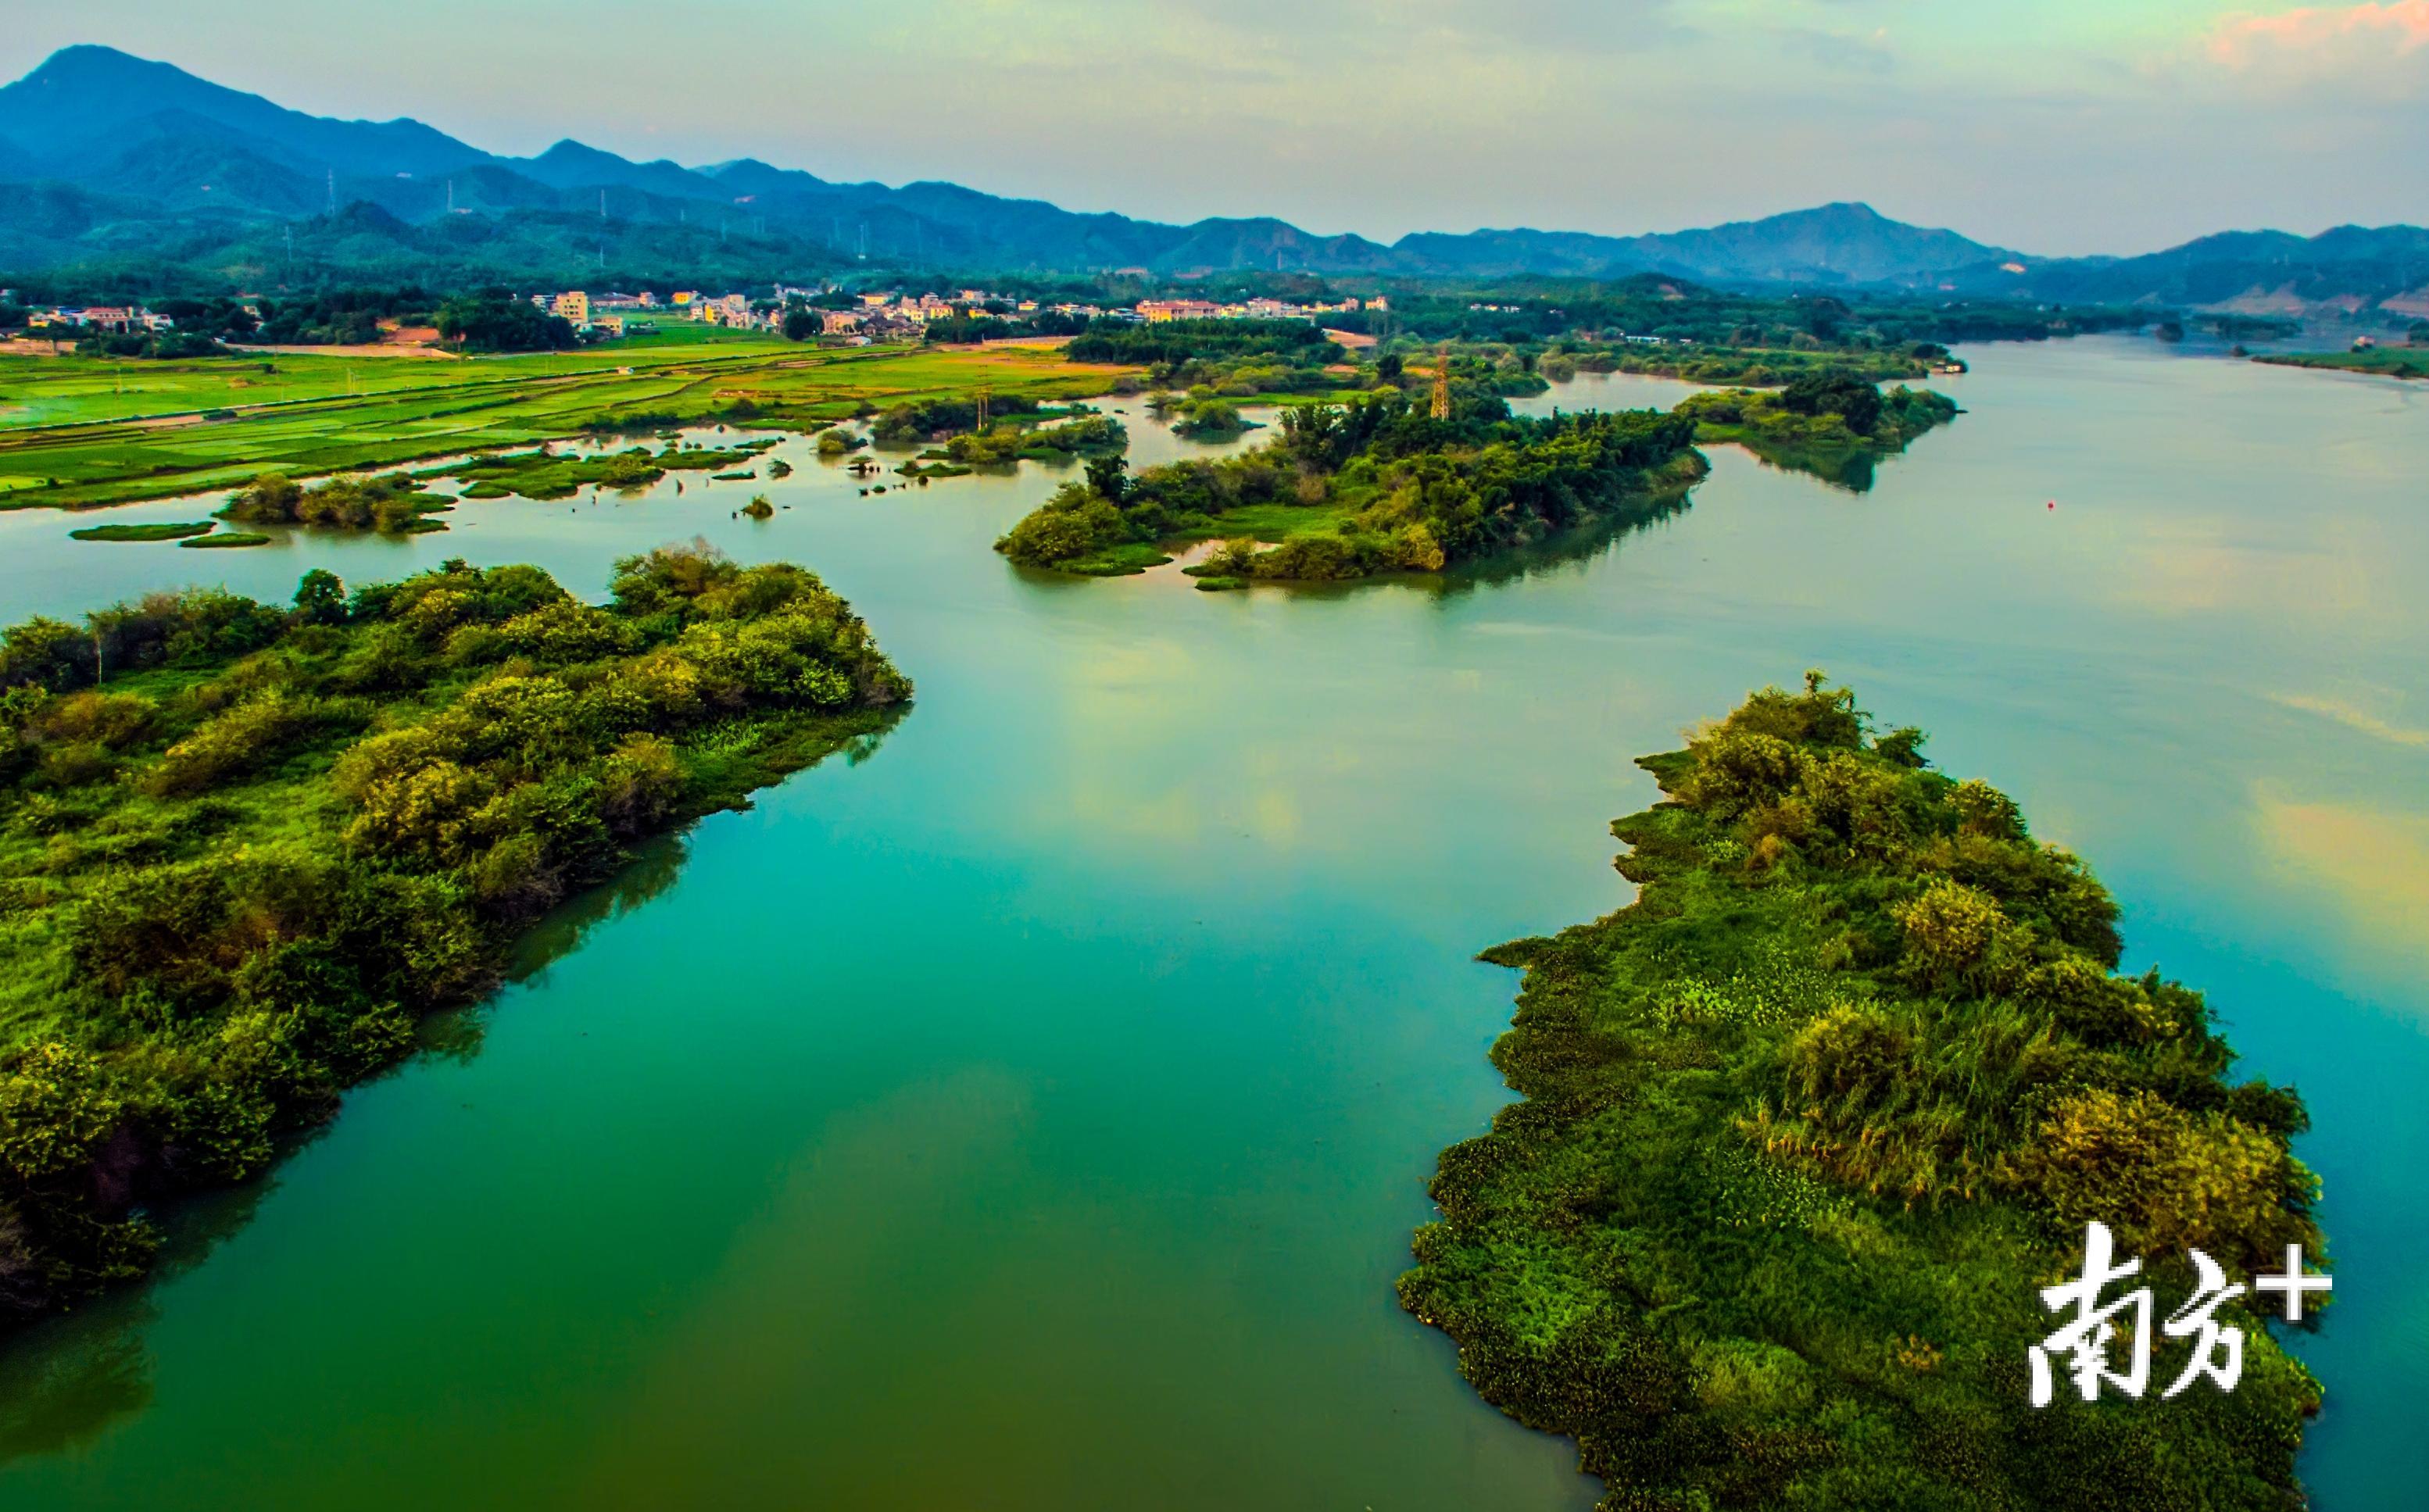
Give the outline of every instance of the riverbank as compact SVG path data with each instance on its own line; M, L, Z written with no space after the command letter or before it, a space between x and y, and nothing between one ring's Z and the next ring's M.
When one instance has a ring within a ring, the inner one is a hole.
M1488 950L1483 959L1527 971L1516 1016L1492 1058L1523 1100L1496 1116L1492 1132L1446 1151L1431 1188L1442 1219L1419 1231L1401 1302L1460 1343L1462 1372L1488 1400L1531 1426L1576 1438L1611 1508L1656 1504L1756 1508L1811 1501L1848 1505L2282 1506L2299 1498L2293 1458L2322 1391L2247 1303L2217 1315L2244 1331L2241 1380L2231 1395L2207 1382L2181 1402L2027 1405L2026 1351L2054 1327L2034 1288L2079 1270L2086 1222L2110 1224L2124 1257L2146 1257L2163 1316L2193 1287L2188 1250L2206 1251L2239 1277L2259 1274L2297 1242L2317 1257L2316 1181L2289 1147L2309 1121L2290 1089L2226 1081L2234 1058L2201 996L2158 976L2119 976L2118 907L2073 855L2035 842L2005 795L1926 769L1918 731L1871 731L1848 694L1810 675L1802 694L1766 690L1677 752L1642 760L1668 800L1613 824L1636 900L1598 922Z
M2321 353L2256 353L2250 360L2262 364L2408 379L2429 379L2429 347L2388 345L2358 352Z
M402 1057L422 1014L487 993L520 935L560 900L620 869L636 846L881 731L911 691L847 605L804 570L782 565L743 569L710 552L669 549L620 562L608 607L583 606L537 567L441 568L347 594L334 575L307 573L290 608L198 589L93 613L81 630L37 617L0 640L0 1322L47 1311L144 1272L157 1241L144 1208L179 1192L241 1180L269 1163L283 1135L334 1113L339 1091Z

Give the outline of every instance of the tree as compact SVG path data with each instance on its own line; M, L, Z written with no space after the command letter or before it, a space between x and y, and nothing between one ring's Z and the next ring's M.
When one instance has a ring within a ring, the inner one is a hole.
M824 328L823 319L818 313L799 303L787 306L781 323L782 334L789 340L800 341L821 333Z
M439 306L435 322L442 337L469 350L497 352L567 349L577 345L577 337L570 323L501 289L487 288L473 294L452 298Z
M1091 458L1085 465L1085 475L1090 491L1117 504L1126 497L1129 486L1126 458L1118 454L1109 454Z
M296 616L305 623L330 625L342 623L346 616L346 601L343 582L335 574L322 568L313 568L302 576L294 597Z
M1810 299L1798 301L1798 320L1803 329L1816 339L1826 343L1834 341L1852 312L1842 300L1827 296L1819 296Z
M1882 413L1882 399L1876 385L1845 370L1833 369L1804 375L1792 382L1780 392L1780 406L1793 413L1809 416L1840 415L1849 430L1859 436L1871 436Z
M1386 353L1378 360L1377 369L1379 382L1396 386L1401 378L1404 365L1402 357L1397 353Z

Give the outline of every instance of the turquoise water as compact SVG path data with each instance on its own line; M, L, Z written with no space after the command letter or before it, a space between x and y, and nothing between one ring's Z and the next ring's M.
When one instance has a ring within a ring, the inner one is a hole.
M1510 1425L1458 1381L1448 1347L1392 1303L1435 1152L1480 1126L1505 1095L1484 1060L1514 978L1468 960L1480 945L1584 919L1625 901L1604 825L1653 797L1630 761L1760 684L1825 665L1888 719L1928 727L1939 762L2007 786L2046 836L2087 854L2124 903L2131 958L2208 989L2255 1073L2300 1084L2317 1123L2302 1148L2325 1179L2339 1305L2305 1354L2330 1388L2305 1470L2330 1512L2401 1504L2429 1471L2429 1199L2414 1171L2429 1137L2429 688L2420 671L2429 557L2429 389L2188 358L2110 339L1972 351L1964 416L1851 496L1723 450L1689 514L1500 582L1200 595L1172 571L1099 583L1023 576L985 546L1054 482L1038 468L874 497L802 455L784 484L665 485L635 502L464 505L450 534L398 542L295 539L246 552L66 542L58 516L0 516L0 614L10 619L198 578L282 596L307 565L373 578L447 557L537 561L595 592L614 556L698 533L739 556L804 560L853 600L920 689L917 707L865 761L828 763L665 848L534 948L532 971L429 1055L368 1088L263 1184L185 1215L181 1266L160 1283L36 1333L0 1363L0 1505L53 1508L414 1507L1580 1508L1594 1500L1567 1445ZM1666 401L1676 385L1581 378L1530 405ZM731 517L753 490L793 506L762 524ZM198 518L174 502L110 512L110 519ZM1182 446L1133 415L1143 455Z

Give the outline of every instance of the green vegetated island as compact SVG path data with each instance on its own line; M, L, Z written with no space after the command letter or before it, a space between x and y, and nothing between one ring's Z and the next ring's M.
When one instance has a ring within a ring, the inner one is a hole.
M2429 330L2425 330L2408 345L2384 345L2354 351L2324 353L2271 353L2256 354L2254 360L2267 364L2409 379L2429 379Z
M1872 464L1958 413L1945 395L1900 386L1885 396L1869 380L1839 369L1803 375L1773 394L1747 389L1698 396L1673 411L1589 412L1529 419L1511 414L1504 393L1540 391L1544 381L1531 370L1437 354L1446 415L1398 386L1414 380L1395 363L1377 388L1344 403L1286 406L1273 442L1249 455L1170 464L1132 476L1116 462L1093 465L1010 530L997 549L1021 565L1098 576L1144 571L1195 542L1222 541L1205 561L1187 569L1208 589L1261 581L1340 581L1396 572L1434 572L1586 527L1642 520L1679 507L1707 468L1696 441L1739 441L1766 460L1853 487L1870 486Z
M164 1195L243 1178L271 1161L282 1133L329 1116L339 1090L404 1056L421 1014L485 995L519 934L569 894L612 875L638 842L713 811L884 728L912 693L856 614L806 569L781 564L742 568L703 549L667 549L619 563L605 605L580 602L537 567L444 566L403 581L355 589L316 569L286 607L206 589L151 596L69 623L36 617L0 635L0 1318L30 1316L144 1271L157 1236L140 1209Z
M1871 489L1879 461L1904 451L1918 436L1955 419L1961 410L1946 393L1900 385L1885 393L1859 372L1831 367L1805 373L1772 390L1742 388L1693 394L1676 411L1695 420L1697 440L1710 444L1738 444L1769 466L1807 473L1833 485L1859 492Z
M2225 1079L2234 1058L2199 994L2158 976L2119 977L2118 908L2079 859L2033 839L2014 802L1980 781L1955 781L1925 767L1913 729L1875 735L1849 694L1810 673L1803 692L1762 691L1677 752L1644 759L1666 800L1613 825L1638 899L1601 920L1484 953L1526 973L1514 1021L1492 1056L1522 1100L1498 1113L1490 1133L1445 1151L1431 1189L1442 1218L1419 1231L1402 1303L1459 1342L1462 1372L1487 1399L1530 1426L1576 1438L1611 1508L2278 1509L2302 1504L2294 1458L2322 1390L2243 1298L2217 1315L2244 1333L2242 1380L2230 1394L2208 1381L2161 1402L2189 1346L2156 1326L2194 1288L2186 1251L2198 1246L2239 1278L2278 1268L2289 1242L2317 1255L2316 1179L2289 1151L2306 1113L2290 1090ZM2084 1404L2064 1376L2049 1408L2028 1406L2028 1351L2065 1320L2044 1311L2037 1289L2074 1278L2089 1221L2106 1223L2157 1292L2150 1392Z
M988 397L945 398L889 407L870 419L867 439L884 449L921 448L915 457L897 466L894 471L917 480L962 476L983 468L1008 468L1022 460L1067 462L1073 458L1120 452L1128 448L1130 436L1121 422L1087 404L1053 404L1018 395L1000 400ZM836 452L852 449L855 441L838 436Z

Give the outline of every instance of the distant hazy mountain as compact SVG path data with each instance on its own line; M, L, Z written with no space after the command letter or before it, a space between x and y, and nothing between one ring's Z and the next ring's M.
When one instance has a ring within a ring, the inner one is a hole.
M2374 228L2344 225L2307 238L2278 231L2221 233L2155 254L2121 258L2033 259L2018 255L1998 265L1978 264L1944 274L1946 286L1962 292L2069 303L2154 303L2254 313L2306 314L2332 306L2356 307L2400 298L2407 291L2429 291L2429 230L2411 226Z
M1638 269L1722 281L1886 283L1919 280L1939 271L2012 255L1949 231L1917 227L1885 218L1864 204L1835 204L1759 220L1672 234L1622 238L1522 229L1479 231L1466 236L1418 234L1402 238L1393 250L1404 257L1446 271L1488 275L1535 271L1590 275Z
M157 113L178 110L284 146L316 164L341 173L434 173L486 160L488 156L416 121L339 122L289 110L261 98L209 83L165 63L147 61L101 45L62 48L18 82L0 90L0 136L41 160L94 143Z
M344 122L311 116L104 46L64 48L0 94L0 267L21 270L140 261L247 280L297 271L289 257L314 259L305 271L394 278L578 277L582 269L636 276L805 275L860 265L1081 271L1135 267L1161 273L1254 269L1356 274L1621 276L1646 271L1719 283L1880 286L2076 301L2276 304L2375 299L2429 283L2421 230L2345 228L2308 239L2274 232L2224 234L2144 258L2045 260L1889 219L1861 204L1839 204L1704 229L1628 238L1528 229L1413 234L1389 246L1355 236L1321 237L1277 219L1215 219L1181 226L996 196L950 183L846 184L749 158L698 167L633 160L569 140L530 159L493 156L416 121Z

